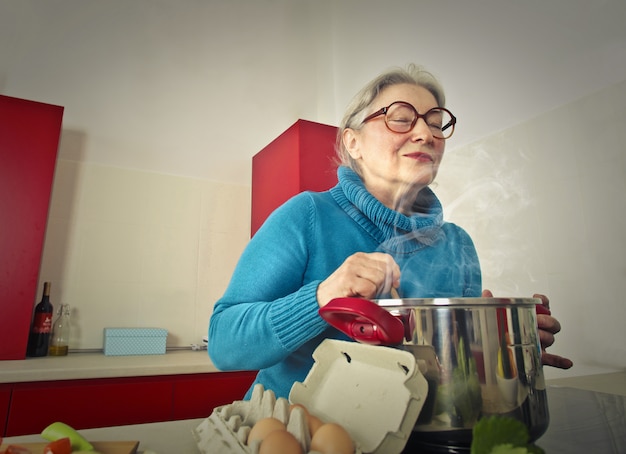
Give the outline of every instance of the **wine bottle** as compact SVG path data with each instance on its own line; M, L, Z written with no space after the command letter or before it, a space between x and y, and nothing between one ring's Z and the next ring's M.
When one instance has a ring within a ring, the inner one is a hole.
M29 336L27 348L27 356L32 357L38 357L47 356L49 341L52 325L53 307L50 301L50 293L51 283L45 281L42 299L35 307L33 320Z
M53 325L49 345L48 355L52 356L64 356L68 355L70 331L70 306L66 304L62 304L58 311L58 316Z

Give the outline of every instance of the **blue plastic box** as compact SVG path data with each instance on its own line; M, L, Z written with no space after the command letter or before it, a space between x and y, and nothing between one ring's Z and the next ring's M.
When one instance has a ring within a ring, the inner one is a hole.
M166 329L158 328L104 328L104 355L109 356L153 355L166 354L166 341L168 333Z

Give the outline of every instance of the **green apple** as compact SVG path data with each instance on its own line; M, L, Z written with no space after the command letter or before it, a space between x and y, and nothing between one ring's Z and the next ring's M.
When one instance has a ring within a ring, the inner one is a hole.
M76 450L93 452L94 448L92 444L69 425L61 422L54 422L44 429L41 434L43 438L50 441L54 441L58 439L68 437L70 440L73 451Z

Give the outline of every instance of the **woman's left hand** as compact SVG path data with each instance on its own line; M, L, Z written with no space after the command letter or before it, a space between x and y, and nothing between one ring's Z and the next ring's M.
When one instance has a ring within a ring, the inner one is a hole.
M555 336L561 329L561 325L559 321L551 315L547 314L537 314L537 321L542 353L541 358L542 364L563 369L568 369L572 367L573 363L570 359L560 356L552 354L546 352L546 348L552 345L555 340ZM533 297L541 300L543 306L549 310L549 300L547 296L540 294L534 294ZM490 290L483 290L482 297L489 298L494 296Z

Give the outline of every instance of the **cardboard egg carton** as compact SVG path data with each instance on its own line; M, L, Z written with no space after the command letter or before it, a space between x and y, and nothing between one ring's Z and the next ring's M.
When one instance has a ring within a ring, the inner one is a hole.
M296 407L290 410L290 402L284 398L276 398L273 391L264 389L262 385L257 384L253 389L250 401L238 401L215 408L211 415L192 431L198 447L202 454L228 453L237 454L259 454L260 441L254 441L248 446L246 442L252 427L260 420L267 417L273 417L281 421L287 429L300 443L305 453L312 454L322 454L316 451L310 451L311 439L306 414L302 408ZM361 454L361 451L357 449L356 454Z
M274 397L274 393L257 384L249 401L237 401L217 408L193 432L201 454L231 453L258 454L259 442L245 445L252 426L262 418L272 416L283 422L300 443L305 453L320 454L309 450L311 441L306 414L301 408L295 407L289 412L290 403L300 404L325 423L332 422L339 424L347 430L356 445L355 454L400 454L405 446L426 400L428 385L413 354L396 348L367 345L351 342L327 339L320 344L313 354L315 362L304 381L294 383L288 399Z

